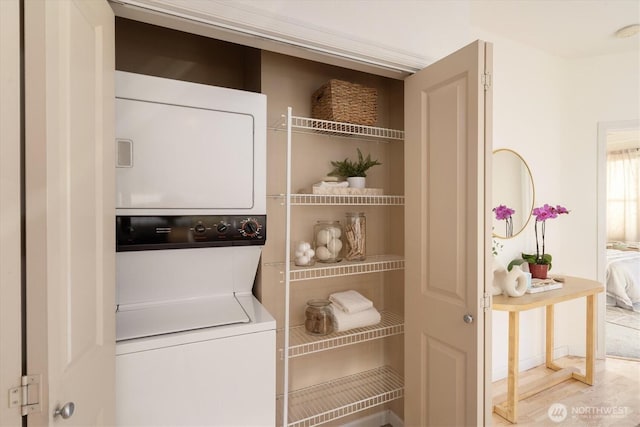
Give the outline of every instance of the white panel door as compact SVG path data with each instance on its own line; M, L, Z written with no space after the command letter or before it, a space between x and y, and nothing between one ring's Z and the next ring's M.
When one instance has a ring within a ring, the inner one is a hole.
M57 1L25 1L25 111L26 231L27 317L27 366L29 374L42 374L42 412L28 416L29 425L78 425L89 426L114 425L115 316L114 169L113 139L114 117L114 16L106 1L56 0ZM54 415L54 410L70 402L75 403L75 412L67 419Z
M405 244L406 266L405 287L405 426L474 426L483 424L486 405L484 401L485 361L485 314L482 305L482 298L487 282L490 231L487 178L491 176L486 165L491 153L491 142L485 120L490 121L490 91L487 97L482 81L485 70L490 66L490 45L477 41L430 66L405 80ZM489 54L489 60L485 62L485 48Z

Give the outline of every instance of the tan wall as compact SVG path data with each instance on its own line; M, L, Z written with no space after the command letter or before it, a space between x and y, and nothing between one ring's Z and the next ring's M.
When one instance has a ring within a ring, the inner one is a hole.
M256 49L140 22L116 17L116 69L119 70L236 89L260 92L260 51Z

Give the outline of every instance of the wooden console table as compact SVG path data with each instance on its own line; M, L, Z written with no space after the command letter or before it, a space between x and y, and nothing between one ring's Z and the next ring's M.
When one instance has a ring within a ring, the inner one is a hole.
M493 298L493 310L508 311L509 315L508 378L506 400L494 406L494 412L513 423L517 423L518 413L518 401L526 398L571 378L575 379L590 385L594 383L595 351L595 330L596 294L604 290L603 285L596 281L573 277L565 277L564 287L560 289L532 294L526 294L521 297L509 297L505 295L498 295ZM554 335L554 304L582 297L586 297L586 364L584 376L577 368L561 368L553 362ZM519 388L518 384L519 364L519 312L546 306L546 321L545 366L556 372L552 374Z

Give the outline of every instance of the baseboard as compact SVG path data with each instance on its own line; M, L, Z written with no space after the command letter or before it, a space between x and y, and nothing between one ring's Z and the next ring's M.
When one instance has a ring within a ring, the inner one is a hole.
M521 372L541 365L545 363L545 354L539 355L524 359L519 360L519 371ZM502 366L495 368L494 366L492 374L492 382L494 382L506 378L508 374L508 366ZM566 356L570 354L568 346L559 347L554 350L554 359Z
M390 424L393 427L404 427L403 421L393 412L389 410L385 410L356 420L342 425L342 427L379 427Z

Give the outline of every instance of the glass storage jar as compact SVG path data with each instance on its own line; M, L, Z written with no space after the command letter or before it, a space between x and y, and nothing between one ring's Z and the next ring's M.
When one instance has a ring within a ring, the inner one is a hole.
M317 223L314 227L314 245L315 257L319 262L330 263L339 262L342 258L342 250L343 246L342 237L342 227L339 221L317 221Z
M313 335L326 335L332 333L334 329L334 323L330 307L331 301L324 299L314 299L308 301L305 312L305 327L306 331Z
M363 212L348 212L346 215L346 221L344 229L345 240L346 246L344 254L345 259L351 261L363 261L366 257L366 218Z
M310 243L305 241L300 241L295 244L292 251L294 262L296 266L313 266L315 263L315 252L312 248Z

